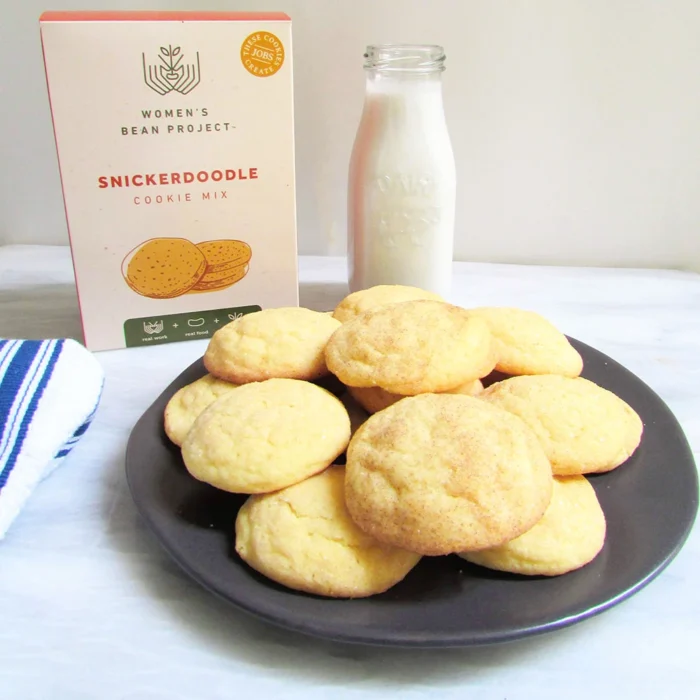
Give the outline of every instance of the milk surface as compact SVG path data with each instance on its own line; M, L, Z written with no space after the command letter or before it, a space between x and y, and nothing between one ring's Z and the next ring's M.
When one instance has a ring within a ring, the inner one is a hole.
M444 115L440 75L420 75L406 78L375 76L368 80L365 104L350 163L348 197L349 283L352 292L378 284L400 284L416 286L444 295L449 295L451 278L456 188L455 162Z

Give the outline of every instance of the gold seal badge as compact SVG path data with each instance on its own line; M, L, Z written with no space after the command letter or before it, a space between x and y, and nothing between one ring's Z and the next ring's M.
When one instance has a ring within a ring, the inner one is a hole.
M278 72L285 60L284 46L278 37L270 32L264 31L258 31L249 35L242 44L240 53L242 64L248 72L257 77L269 77Z

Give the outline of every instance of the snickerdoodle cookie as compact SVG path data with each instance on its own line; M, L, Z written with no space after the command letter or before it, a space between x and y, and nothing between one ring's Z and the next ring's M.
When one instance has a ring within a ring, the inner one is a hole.
M182 454L185 465L192 476L221 490L238 493L261 493L277 490L296 483L325 469L344 451L350 438L350 419L341 401L324 389L312 383L290 379L271 379L266 381L245 384L211 404L197 419L182 443Z
M327 314L300 307L284 307L264 310L245 315L224 326L212 336L204 356L204 362L208 371L218 378L240 384L274 378L287 378L309 380L317 379L327 374L324 352L327 341L341 323Z
M400 302L425 299L426 300L444 301L439 295L416 287L400 285L379 285L352 293L343 299L336 307L333 313L334 317L343 323L372 308Z
M485 376L493 370L496 360L493 350L492 337L486 322L462 308L443 302L427 300L417 300L381 306L368 310L344 324L333 333L326 347L325 355L328 369L349 387L379 387L391 393L402 395L413 395L429 392L442 392Z
M425 394L404 399L369 418L353 437L347 450L346 499L350 514L361 528L384 543L426 555L439 555L496 546L514 538L531 528L542 516L550 501L553 479L550 465L534 434L519 418L475 398L451 394Z
M481 318L488 324L495 341L495 347L498 360L495 369L500 372L510 375L557 374L574 377L580 375L583 365L581 356L564 335L554 325L537 313L527 310L503 307L481 307L468 310L472 314Z
M632 407L612 392L582 377L571 378L555 375L513 377L492 385L479 395L479 399L519 416L536 434L550 461L554 474L567 475L609 471L626 461L639 445L643 430L642 420Z
M582 567L595 558L604 545L606 533L606 520L593 487L584 476L555 477L551 501L542 519L524 534L500 546L461 554L467 561L489 568L524 575L557 576Z
M379 387L348 387L348 392L368 413L372 414L382 410L395 403L405 397L401 395L391 393L384 390ZM478 379L473 381L468 382L443 393L461 394L472 396L478 395L483 389L483 383Z
M216 378L208 374L178 390L172 397L166 406L164 414L164 428L169 439L179 447L196 419L209 405L222 396L235 389L237 385Z
M332 466L323 472L304 481L274 493L250 497L239 511L236 521L236 551L251 567L271 579L289 588L327 597L357 598L382 593L403 579L420 559L420 555L380 543L357 526L348 513L344 496L344 467Z

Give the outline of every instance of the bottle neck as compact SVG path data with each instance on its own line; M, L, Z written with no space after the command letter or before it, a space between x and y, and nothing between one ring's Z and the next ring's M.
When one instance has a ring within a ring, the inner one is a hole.
M365 61L365 69L386 76L401 76L405 79L427 75L440 74L445 68L445 53L441 46L433 45L419 45L390 44L368 46L364 55Z
M423 112L442 111L442 84L441 75L444 69L445 56L442 47L430 45L383 45L367 47L365 55L366 87L366 98L373 103L391 103L396 105L403 104L406 108Z

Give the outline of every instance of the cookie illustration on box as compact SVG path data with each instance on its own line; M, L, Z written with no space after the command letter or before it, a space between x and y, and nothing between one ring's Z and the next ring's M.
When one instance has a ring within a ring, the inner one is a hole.
M203 253L207 263L207 267L205 273L191 289L190 293L218 291L228 288L245 277L248 272L252 252L250 247L247 243L237 240L215 240L198 243L197 248Z
M175 298L187 293L199 293L221 291L241 280L248 273L252 250L246 242L235 240L223 240L209 241L196 244L184 238L161 237L150 239L140 244L127 254L122 263L122 274L129 287L138 294L155 299Z

